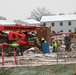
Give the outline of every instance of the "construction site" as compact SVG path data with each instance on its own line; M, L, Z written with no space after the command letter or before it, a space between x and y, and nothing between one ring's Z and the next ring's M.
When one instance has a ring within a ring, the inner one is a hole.
M75 29L75 33L63 34L51 34L51 27L41 26L24 26L16 24L15 26L0 26L0 59L1 57L0 62L0 66L6 67L15 66L33 66L48 65L57 64L61 64L76 63L76 35L76 31ZM52 46L53 41L56 41L57 43L56 51L53 51L53 44ZM46 43L43 41L46 40ZM42 39L44 40L41 40Z

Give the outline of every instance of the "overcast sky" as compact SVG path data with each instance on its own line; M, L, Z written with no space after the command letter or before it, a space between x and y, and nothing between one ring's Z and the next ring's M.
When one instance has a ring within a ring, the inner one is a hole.
M62 13L69 14L67 13L72 13L76 12L76 0L0 0L0 16L3 16L7 18L7 20L12 20L13 21L15 19L25 19L31 15L31 11L37 8L37 7L41 7L39 8L44 7L52 13L57 14Z

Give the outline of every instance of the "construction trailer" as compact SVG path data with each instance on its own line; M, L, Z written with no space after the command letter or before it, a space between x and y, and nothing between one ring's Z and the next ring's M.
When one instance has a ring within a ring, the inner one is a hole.
M40 39L40 38L44 38L50 46L51 44L51 27L41 26L36 28L37 33L37 37Z

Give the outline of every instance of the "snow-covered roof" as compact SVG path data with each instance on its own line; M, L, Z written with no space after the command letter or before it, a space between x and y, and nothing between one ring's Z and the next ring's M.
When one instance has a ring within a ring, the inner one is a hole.
M27 19L25 20L18 20L14 21L15 23L27 25L35 25L40 24L40 22L32 19Z
M0 25L3 26L11 26L9 25L13 26L17 24L15 22L11 22L6 20L0 20Z
M76 20L76 15L75 14L73 15L60 15L48 16L42 16L40 23L41 22L50 22L59 21L63 21L72 20Z

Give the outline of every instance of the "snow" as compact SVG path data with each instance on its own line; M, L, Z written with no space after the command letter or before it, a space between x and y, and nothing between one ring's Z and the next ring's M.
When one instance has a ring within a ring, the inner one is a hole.
M63 21L72 20L76 20L76 15L75 14L73 15L60 15L48 16L42 16L41 21L42 22L48 22L51 21L49 22L58 21Z
M17 24L15 22L11 22L6 20L0 20L0 25L3 26L8 26L12 25L13 26Z

